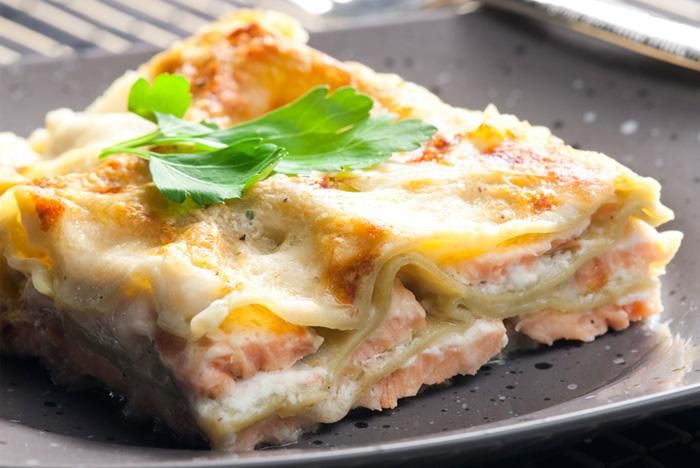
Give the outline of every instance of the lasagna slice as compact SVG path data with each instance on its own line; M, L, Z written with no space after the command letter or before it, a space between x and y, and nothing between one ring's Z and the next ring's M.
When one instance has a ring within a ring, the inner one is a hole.
M250 450L260 443L289 443L318 424L336 422L354 408L389 409L424 386L443 382L458 374L473 374L506 345L506 325L546 345L562 338L588 341L612 328L617 330L660 311L659 277L679 246L681 233L656 231L673 213L659 202L659 183L638 175L602 154L573 149L547 131L489 108L482 112L452 108L419 86L356 64L338 61L305 45L306 33L291 19L270 12L240 11L210 26L121 78L85 112L59 110L48 114L46 128L36 132L21 149L32 161L4 155L0 203L1 346L4 352L39 356L62 383L90 376L127 395L132 405L163 420L182 437L202 437L217 449ZM146 161L125 154L99 161L98 154L106 146L151 131L152 123L126 111L128 89L138 76L151 79L162 73L180 73L189 80L194 98L187 119L213 121L224 127L252 119L295 99L316 86L353 87L374 98L376 113L421 119L440 129L420 150L398 154L368 170L292 177L277 174L252 186L243 198L205 207L169 203L153 185Z

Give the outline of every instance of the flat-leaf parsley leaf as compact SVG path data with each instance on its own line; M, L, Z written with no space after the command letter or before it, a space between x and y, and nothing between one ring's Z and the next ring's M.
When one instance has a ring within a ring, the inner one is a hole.
M128 110L150 120L155 121L155 111L164 114L171 114L176 117L180 118L184 116L192 101L192 96L189 91L189 83L183 76L164 73L157 76L151 85L143 78L138 79L132 86L128 99Z
M174 202L182 203L189 197L198 205L209 205L240 197L246 189L259 180L267 177L284 153L284 149L272 144L262 144L252 149L234 144L225 148L211 152L183 154L176 154L165 156L153 152L149 161L149 166L154 182L165 197Z
M129 110L155 122L159 126L156 131L105 149L101 157L124 152L148 159L154 183L169 200L182 204L189 196L196 204L207 205L241 197L247 188L275 172L291 175L310 173L314 171L329 172L368 168L389 158L396 152L414 150L433 135L437 129L418 120L398 120L390 116L371 117L372 99L347 86L330 93L327 87L317 87L295 101L252 120L221 130L215 124L190 122L182 119L192 99L185 78L175 75L160 75L149 88L145 80L136 81L129 96Z

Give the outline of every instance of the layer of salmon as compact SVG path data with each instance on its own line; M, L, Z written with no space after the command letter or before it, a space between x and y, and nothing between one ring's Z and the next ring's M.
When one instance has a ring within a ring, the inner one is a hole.
M420 353L403 366L396 370L364 392L355 406L378 410L396 407L400 398L415 396L423 385L440 384L458 375L474 375L485 364L502 350L507 341L505 327L500 320L479 319L462 334L450 335L432 347Z
M218 332L191 343L160 330L155 333L154 345L162 362L189 391L215 398L220 395L235 393L235 381L252 378L257 373L288 368L319 348L323 340L312 328L290 325L262 307L252 306L232 311ZM455 375L473 374L485 363L500 352L505 343L505 328L501 321L480 319L462 335L450 338L421 353L364 392L352 405L378 410L395 407L400 398L416 395L422 386L444 382ZM560 338L591 340L611 327L617 330L626 328L630 322L657 313L660 307L657 297L652 296L621 304L614 304L581 313L565 313L547 310L516 320L516 329L540 342L549 344ZM607 253L593 259L580 268L573 280L582 294L605 287L613 270L646 271L656 262L664 262L669 255L660 244L652 229L637 229L633 223L617 246ZM397 279L393 285L391 306L383 321L356 349L350 358L356 364L370 362L372 357L408 343L426 326L426 312L413 294ZM251 449L260 442L280 443L290 441L314 423L300 418L280 418L275 416L261 421L242 432L236 443L238 449ZM119 380L120 372L102 358L86 359L70 358L86 367L77 372L94 376L118 388L125 384ZM503 273L503 266L486 270L494 275ZM523 264L530 264L532 259L523 256ZM35 330L26 336L41 337ZM45 344L52 341L43 336L40 341Z
M515 321L515 330L540 343L551 345L557 340L564 339L588 342L592 341L598 336L605 334L610 328L616 331L627 329L631 323L653 315L661 311L661 304L659 300L657 291L651 291L648 299L636 300L623 304L610 304L588 311L576 313L568 313L555 310L546 310Z
M662 306L659 296L660 285L657 283L647 290L629 297L620 298L616 303L605 305L589 311L569 313L551 309L544 310L529 316L514 318L515 330L524 334L537 342L550 345L555 341L561 339L579 340L588 342L605 333L611 328L618 331L628 328L631 323L656 314L662 311ZM655 278L659 275L658 265L665 265L675 252L673 248L662 240L654 229L641 222L633 222L628 225L624 237L609 251L588 261L575 273L573 281L578 293L584 295L606 288L609 284L610 278L621 273L637 277Z
M572 289L576 295L583 296L608 288L615 277L626 276L637 279L658 277L663 267L675 253L675 245L646 223L631 217L622 236L610 250L585 262L562 287ZM570 339L590 341L610 329L621 330L628 327L630 323L655 314L663 310L658 297L658 287L654 287L642 297L635 299L623 298L617 303L582 312L568 312L546 309L524 317L515 317L509 320L518 331L541 343L550 344L559 339ZM576 248L580 242L580 234L540 245L538 251L516 250L510 255L487 255L464 263L455 270L467 283L479 285L483 288L507 289L513 271L536 277L536 272L542 269L542 259L552 258L567 249ZM543 245L549 249L542 252Z
M404 286L399 279L395 279L392 290L392 299L387 315L378 328L367 337L354 351L351 360L355 363L360 363L376 355L394 348L396 346L407 343L412 339L415 333L426 326L426 312L413 293Z
M400 398L415 396L422 386L442 383L458 375L474 375L478 369L501 351L507 342L505 326L498 320L478 319L466 332L452 334L441 338L432 346L419 354L359 395L340 390L332 392L339 401L333 402L340 407L363 407L374 410L394 408ZM367 371L371 371L372 358L382 353L389 352L399 346L410 343L420 331L427 327L426 312L412 292L397 279L393 283L391 304L386 316L381 323L354 351L349 360L354 364L365 365ZM238 434L235 444L236 451L252 450L261 443L280 444L295 441L301 433L317 425L316 421L306 419L303 415L288 417L271 416L247 428ZM354 385L354 381L347 381L341 377L334 386ZM343 398L355 398L355 401L342 401Z
M250 378L259 372L287 369L304 357L315 352L324 341L312 328L289 324L262 306L253 305L233 310L217 331L206 336L192 343L163 331L158 332L155 343L162 360L172 371L184 386L197 394L214 398L232 392L236 381Z
M505 328L500 320L479 319L465 333L450 335L416 356L403 366L396 370L361 394L352 406L378 410L396 407L400 398L415 396L423 386L443 383L458 375L473 375L482 366L501 351L507 341ZM271 416L243 430L238 436L235 442L235 451L252 451L261 443L282 444L296 441L304 431L312 430L317 424L313 421L306 420L302 415L283 418L278 416Z
M441 342L416 356L407 363L394 371L364 392L352 406L378 410L396 407L398 399L416 395L422 386L441 383L457 375L473 375L483 365L500 352L506 343L506 331L501 321L479 319L466 332L458 336L449 336L446 342ZM426 311L411 291L404 287L400 280L396 279L393 286L391 306L386 317L380 327L367 338L353 353L352 362L359 363L368 362L373 357L410 342L420 330L426 327Z
M321 340L312 330L304 327L289 328L289 324L282 327L263 319L265 329L256 330L249 335L249 340L242 339L241 330L232 323L224 327L227 334L235 333L239 335L234 340L238 347L228 346L228 353L211 352L213 346L222 347L222 338L200 340L194 347L169 349L159 348L162 355L171 355L176 358L169 365L177 370L179 377L193 383L197 392L214 392L216 396L228 392L235 394L236 390L232 383L239 378L254 378L255 373L281 366L290 367L301 355L308 354L312 347L314 352ZM387 314L374 331L360 343L349 358L350 362L360 364L376 355L390 350L397 346L410 342L415 334L426 326L426 312L412 293L397 279L392 286L392 298ZM283 417L272 415L243 430L236 436L233 448L237 451L248 451L263 443L279 445L296 441L300 434L315 427L318 423L302 414L297 416ZM343 397L333 397L332 391L330 397L339 399L329 403L346 409L356 406L354 401L341 401ZM344 384L341 378L332 383L338 387ZM409 385L403 393L407 395L414 389ZM278 333L270 333L269 328L276 329ZM209 358L213 355L218 355L215 360ZM247 369L242 373L234 370ZM160 340L161 344L166 344L166 340ZM259 364L268 363L266 367Z

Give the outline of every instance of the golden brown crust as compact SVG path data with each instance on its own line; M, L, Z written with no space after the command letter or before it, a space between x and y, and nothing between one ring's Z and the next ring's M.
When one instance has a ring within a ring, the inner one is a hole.
M33 193L33 199L35 206L35 211L40 222L41 230L46 232L53 228L59 221L65 210L64 205L58 200L40 196Z
M322 222L319 259L324 266L324 274L322 280L340 303L353 304L355 299L359 282L375 268L375 261L379 257L382 244L388 237L389 233L380 227L361 220L332 218Z
M227 125L254 118L295 99L317 85L328 85L333 88L351 84L351 73L339 62L319 52L311 51L295 38L287 37L260 17L256 18L259 22L239 22L234 16L230 21L224 20L204 32L185 41L182 45L157 56L144 70L149 77L162 73L180 73L191 81L194 100L189 117L205 116Z

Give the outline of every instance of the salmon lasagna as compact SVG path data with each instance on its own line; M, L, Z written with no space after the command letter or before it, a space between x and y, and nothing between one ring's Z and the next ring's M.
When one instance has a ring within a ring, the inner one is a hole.
M674 216L659 200L660 186L655 180L638 175L605 155L571 148L547 130L489 108L482 112L451 107L423 88L394 75L377 73L357 63L339 61L305 45L307 34L291 19L273 12L239 10L121 77L85 111L54 110L28 139L0 133L0 346L4 353L38 356L63 384L90 376L126 395L132 405L161 420L183 438L204 438L212 448L241 451L265 444L289 443L320 424L338 421L354 408L384 409L456 375L471 375L505 348L508 330L547 345L561 339L589 341L611 329L618 330L661 311L659 277L679 246L682 233L655 229ZM181 77L190 88L184 105L159 95L155 86L160 76ZM201 196L235 181L241 186L212 199ZM151 114L133 111L137 97L156 106ZM307 128L292 141L280 128ZM301 103L317 105L290 118ZM351 114L365 120L355 126L344 119ZM401 146L399 138L416 140Z

